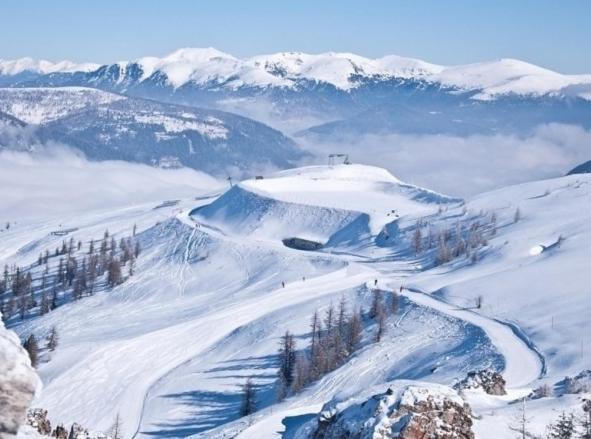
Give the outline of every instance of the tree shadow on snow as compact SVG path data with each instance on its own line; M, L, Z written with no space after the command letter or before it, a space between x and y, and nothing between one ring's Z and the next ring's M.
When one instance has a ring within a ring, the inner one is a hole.
M197 389L163 395L159 398L174 399L177 406L183 406L188 413L184 418L152 424L141 431L142 435L164 438L183 438L209 430L240 418L239 413L242 400L241 387L249 377L253 379L255 390L257 409L262 409L275 401L276 392L274 382L277 375L268 369L275 369L278 356L264 356L229 360L222 362L216 367L200 372L206 375L207 379L218 380L225 379L236 383L235 390L225 391L207 391Z

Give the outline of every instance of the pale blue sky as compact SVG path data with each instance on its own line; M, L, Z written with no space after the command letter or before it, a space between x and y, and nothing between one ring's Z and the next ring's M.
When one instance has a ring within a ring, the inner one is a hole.
M181 47L214 47L240 57L290 50L316 53L326 51L348 51L371 57L393 54L414 57L441 64L459 64L507 57L518 58L566 73L591 73L591 0L414 0L336 1L228 0L224 1L156 0L105 0L95 1L71 0L2 0L0 4L0 58L10 59L28 56L53 60L66 59L106 63L149 55L160 56Z

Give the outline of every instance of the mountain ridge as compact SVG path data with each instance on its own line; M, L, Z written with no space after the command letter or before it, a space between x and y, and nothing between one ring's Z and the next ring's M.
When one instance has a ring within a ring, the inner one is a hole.
M71 146L83 151L90 160L124 160L168 167L187 166L221 176L261 171L263 167L282 168L291 166L308 155L291 140L278 131L259 122L234 114L218 110L183 106L117 94L97 89L78 87L60 88L0 88L0 118L5 113L7 121L22 128L24 122L31 127L31 136L40 144L57 143ZM10 142L0 141L0 145L5 143L11 148Z
M116 82L131 78L139 83L162 76L166 83L175 89L190 83L194 84L216 86L232 89L243 87L265 88L269 87L292 88L297 86L298 81L309 81L328 84L345 91L359 86L360 79L379 81L395 79L418 79L466 91L481 90L474 98L486 100L505 94L529 95L541 95L559 92L573 86L583 86L582 96L587 99L591 84L591 74L563 74L520 60L508 58L470 64L449 66L433 64L419 59L390 55L373 59L351 53L329 52L317 54L309 54L301 52L282 52L245 58L238 58L213 48L182 48L162 57L147 56L133 60L100 65L91 63L76 64L69 61L54 63L23 58L15 61L0 60L0 76L12 76L29 72L42 76L88 74L117 74Z

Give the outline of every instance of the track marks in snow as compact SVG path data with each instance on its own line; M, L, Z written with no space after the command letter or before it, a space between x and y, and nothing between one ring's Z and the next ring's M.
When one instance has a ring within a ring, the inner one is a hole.
M193 227L187 241L183 254L183 258L180 264L178 275L179 289L179 293L181 296L184 295L186 287L186 282L185 275L186 277L186 272L190 264L190 256L191 252L194 242L194 238L197 231L197 227L193 225Z
M528 385L540 377L543 371L543 365L538 353L525 343L509 326L498 321L488 318L470 310L462 309L456 307L417 290L409 289L404 289L402 293L408 299L421 306L425 306L480 327L505 359L505 367L503 374L509 388L520 388Z

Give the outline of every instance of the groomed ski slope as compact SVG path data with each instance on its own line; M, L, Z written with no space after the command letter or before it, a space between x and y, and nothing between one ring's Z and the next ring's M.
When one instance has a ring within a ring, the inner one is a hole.
M289 329L304 341L311 310L324 308L345 294L354 303L366 305L374 278L382 289L397 290L404 284L402 295L431 316L424 323L425 335L403 319L390 322L393 339L408 342L402 359L402 348L388 349L388 342L372 346L307 390L279 405L264 409L246 424L232 416L212 419L205 436L242 433L242 437L272 437L285 429L283 422L288 415L312 415L343 386L345 377L369 377L358 381L346 380L347 397L370 386L380 386L399 376L399 371L381 367L390 363L405 370L419 369L434 357L438 359L432 379L447 384L479 364L478 360L448 343L448 351L440 352L436 346L453 331L464 343L466 335L482 330L493 348L483 353L484 360L500 353L508 386L520 393L534 386L545 369L539 354L502 320L511 320L544 354L561 349L585 327L565 326L557 336L540 338L534 311L546 304L529 301L529 313L521 313L522 299L495 309L495 290L486 290L490 277L522 272L531 262L528 246L553 239L565 223L561 213L576 198L582 203L590 201L588 177L566 178L505 189L503 193L487 194L467 203L467 210L498 209L500 226L477 264L454 263L431 269L408 250L408 239L417 218L428 217L441 222L455 221L464 208L461 201L398 182L386 172L372 167L345 165L287 171L264 179L244 182L213 202L186 200L166 212L148 209L115 213L103 224L115 228L142 217L140 239L144 251L133 279L114 290L64 306L46 315L14 326L22 337L33 331L43 335L55 324L62 335L60 349L39 370L46 387L36 404L50 410L57 422L79 422L94 429L107 430L118 412L126 422L125 437L185 437L196 432L191 415L196 407L197 381L212 397L203 404L229 411L236 410L239 387L248 375L237 373L222 380L203 373L202 366L235 362L236 342L247 346L241 361L249 360L249 352L259 355L264 364L245 368L249 371L268 370L259 385L271 399L277 336ZM360 245L331 246L311 253L286 248L280 241L295 231L331 243L335 235L356 231L350 238ZM589 242L588 215L572 208L570 225L581 242ZM553 359L547 362L552 378L584 366L586 360ZM560 318L580 322L588 304L578 292L571 307L562 308ZM385 228L398 231L388 245L376 245L376 235ZM19 258L34 260L38 248L26 250L29 237L23 234ZM478 310L465 309L478 294L485 294L484 306ZM568 285L577 292L588 280L585 272ZM523 221L513 224L511 219L516 205L523 205ZM353 226L360 216L369 219L361 233ZM100 225L86 230L82 222L79 234L95 235ZM541 187L550 187L550 195L534 198ZM566 266L560 262L551 275L560 277ZM579 246L574 246L567 254L579 261ZM150 225L150 216L158 214L160 224ZM464 333L450 329L458 324L464 325ZM439 292L432 296L414 291ZM427 371L419 378L429 380ZM187 390L171 393L171 388Z

